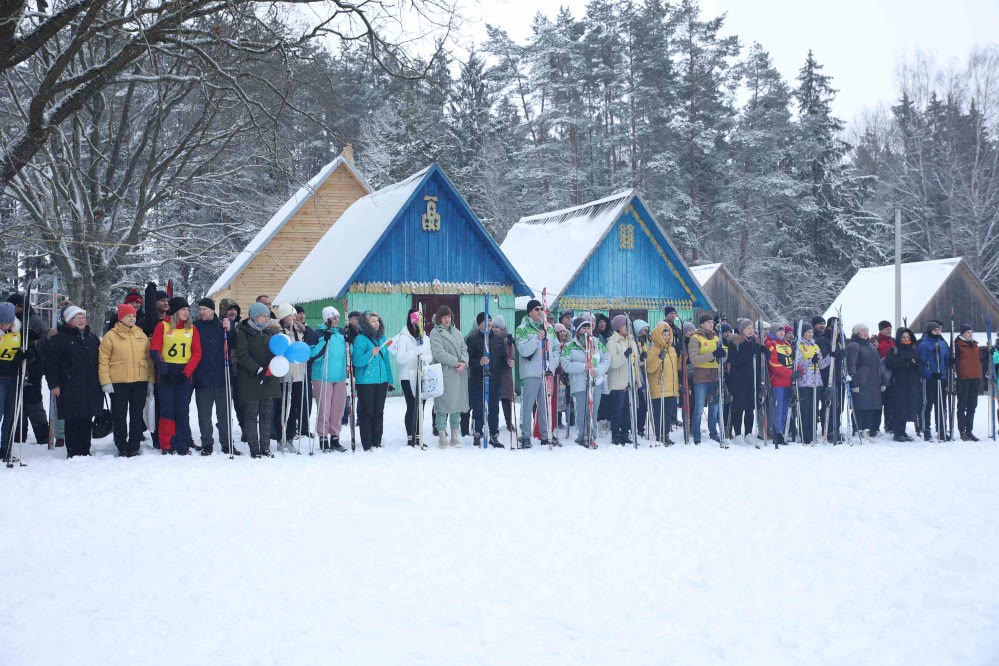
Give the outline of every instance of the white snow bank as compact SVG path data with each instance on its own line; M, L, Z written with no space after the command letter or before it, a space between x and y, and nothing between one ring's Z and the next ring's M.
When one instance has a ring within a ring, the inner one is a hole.
M767 449L679 445L668 449L619 447L510 450L410 450L403 446L402 399L388 400L385 451L262 459L153 456L145 444L139 459L116 459L107 440L95 447L102 455L68 461L59 453L26 445L27 468L0 471L0 560L5 566L0 663L10 666L45 664L115 665L314 664L907 664L961 665L994 663L999 655L999 485L994 481L999 449L994 443L894 444L883 439L861 446ZM984 436L987 401L982 400L978 434Z

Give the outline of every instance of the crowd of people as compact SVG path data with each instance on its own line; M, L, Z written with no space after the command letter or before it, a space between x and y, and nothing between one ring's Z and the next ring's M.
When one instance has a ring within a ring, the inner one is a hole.
M60 310L58 328L50 330L17 293L0 305L0 395L2 458L11 460L13 442L25 442L29 423L37 442L64 446L69 457L89 455L96 419L108 407L114 444L122 458L136 456L146 438L165 455L213 454L216 435L223 454L242 455L234 438L233 419L252 458L273 457L273 449L300 453L294 442L302 437L317 438L320 452L346 452L343 427L350 426L350 444L366 451L382 446L386 396L395 389L390 354L395 356L405 403L406 444L422 445L425 406L420 385L422 369L439 363L443 389L432 400L431 430L440 448L459 448L470 435L475 446L505 447L500 435L501 413L516 448L561 445L560 433L591 449L604 422L614 445L635 444L640 437L668 447L680 429L685 442L700 443L705 412L707 437L723 446L844 441L841 420L846 417L846 436L876 437L882 429L898 441L912 441L907 424L922 438L977 440L973 428L978 398L999 360L999 352L978 345L968 324L950 345L939 322L929 322L921 336L882 320L874 336L865 323L854 324L848 337L837 320L818 317L794 325L737 319L734 326L704 313L695 322L682 322L673 307L655 325L625 316L566 312L551 316L540 301L530 300L525 317L511 334L503 317L478 313L474 327L465 335L446 305L431 316L427 332L420 312L412 309L398 334L389 339L383 319L374 311L348 313L344 323L336 307L324 307L320 327L307 326L304 307L257 298L244 317L236 301L202 298L193 309L185 298L156 291L151 317L144 314L142 295L132 289L98 336L83 309L71 304ZM311 354L279 377L271 372L273 336L280 334L307 345ZM43 375L53 399L47 416L40 391ZM190 421L193 399L201 435L195 443ZM516 393L521 395L518 425Z

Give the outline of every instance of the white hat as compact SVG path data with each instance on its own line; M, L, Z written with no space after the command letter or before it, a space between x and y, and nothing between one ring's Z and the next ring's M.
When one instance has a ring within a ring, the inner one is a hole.
M286 317L296 315L296 309L291 304L287 303L282 303L277 307L276 312L276 317L280 320Z
M334 317L338 317L340 314L336 308L332 306L325 306L322 311L322 318L324 323Z
M74 305L70 305L64 310L63 317L64 321L68 324L74 317L80 314L86 315L86 311L79 307Z

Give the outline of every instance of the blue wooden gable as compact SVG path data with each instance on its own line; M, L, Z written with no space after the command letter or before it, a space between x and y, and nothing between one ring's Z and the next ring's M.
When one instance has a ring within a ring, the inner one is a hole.
M512 286L514 295L534 295L439 165L434 164L426 173L408 201L403 206L348 283L388 282L394 284L408 282L479 283Z
M667 305L686 310L695 308L710 309L711 305L698 282L674 249L639 197L633 196L630 202L560 298L560 307L575 307L661 309Z

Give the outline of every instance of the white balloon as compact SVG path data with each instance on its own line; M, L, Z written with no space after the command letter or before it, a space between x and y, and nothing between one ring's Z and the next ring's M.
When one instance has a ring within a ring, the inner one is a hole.
M272 375L278 377L283 377L290 371L290 363L286 357L282 356L274 356L269 364L269 369Z

